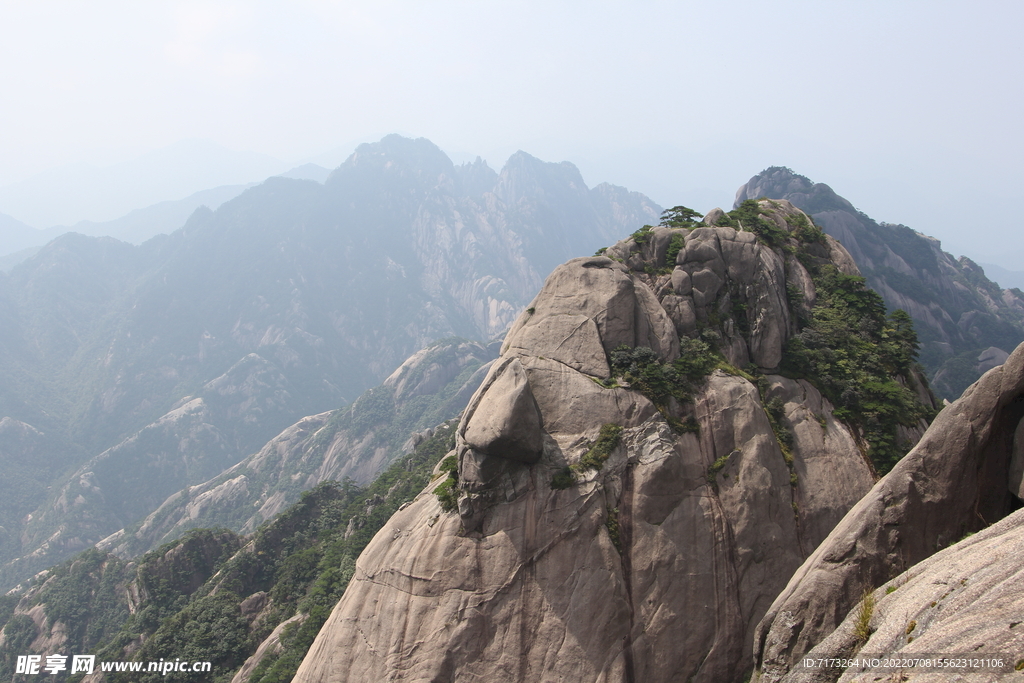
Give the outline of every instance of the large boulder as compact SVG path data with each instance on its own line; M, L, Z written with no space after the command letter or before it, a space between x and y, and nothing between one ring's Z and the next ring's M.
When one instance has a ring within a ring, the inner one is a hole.
M525 370L520 362L514 357L495 365L478 396L478 400L469 406L473 419L467 421L467 426L462 435L465 442L469 447L485 455L531 463L536 462L540 457L543 445L541 416Z

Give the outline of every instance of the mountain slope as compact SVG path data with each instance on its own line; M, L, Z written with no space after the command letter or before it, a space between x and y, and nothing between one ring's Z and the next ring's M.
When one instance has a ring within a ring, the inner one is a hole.
M847 248L871 287L882 295L889 307L903 309L913 317L922 344L921 361L929 372L933 391L951 401L992 365L986 362L986 356L997 355L1000 363L1024 338L1024 293L1015 289L1003 289L986 278L983 269L966 257L955 258L943 251L938 241L904 226L875 222L823 183L816 183L785 168L773 167L755 176L737 191L736 204L763 196L787 200L803 210Z
M481 163L457 167L431 142L390 136L379 143L363 145L323 183L275 177L212 210L198 209L182 229L135 246L113 240L66 233L0 279L0 314L7 323L0 330L1 417L9 417L74 447L65 470L50 473L50 492L25 529L21 518L0 519L24 547L5 547L1 562L48 547L31 565L44 566L148 515L173 492L202 483L260 449L269 439L303 417L335 409L381 381L414 352L436 340L453 336L486 340L503 331L539 287L547 267L654 219L659 209L640 195L608 186L589 190L571 164L548 164L519 152L499 175ZM93 511L63 524L81 494ZM99 468L111 475L102 485L72 475Z
M448 339L414 354L380 386L368 391L350 406L304 418L267 442L261 449L206 481L174 493L142 520L100 542L97 546L125 558L142 554L196 527L227 528L247 534L298 500L300 493L329 480L368 485L393 459L406 454L424 438L432 436L431 427L462 412L497 352L496 344L485 347L479 343ZM140 517L123 515L121 519L135 520Z
M363 490L350 483L326 482L304 493L298 502L244 538L225 530L195 530L129 563L92 548L39 575L31 585L0 597L0 675L13 675L18 655L95 652L98 662L173 660L180 657L212 662L215 680L229 680L232 673L267 681L288 680L349 580L355 558L378 529L428 481L439 460L454 442L454 424L443 423ZM179 673L112 674L104 676L109 683L179 680Z

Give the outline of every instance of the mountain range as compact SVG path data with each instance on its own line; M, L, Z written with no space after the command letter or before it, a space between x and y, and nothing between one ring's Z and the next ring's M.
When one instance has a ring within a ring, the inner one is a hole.
M24 477L4 479L4 487L25 501L0 522L5 531L0 554L4 562L28 555L17 574L22 577L137 521L183 487L203 482L243 459L298 419L337 408L378 384L414 352L439 339L455 336L487 340L504 330L557 263L655 219L661 209L641 195L607 185L588 189L573 165L544 163L522 152L511 157L499 174L480 162L456 167L432 142L390 136L378 143L362 146L323 182L274 177L212 210L198 208L181 229L135 246L113 239L66 233L0 278L0 382L0 414L17 424L18 441L1 452ZM45 468L33 465L19 444L31 438L34 450L53 454Z
M165 658L198 651L201 631L214 635L218 681L353 680L388 676L535 680L555 672L630 680L742 680L756 664L766 676L789 675L796 654L813 647L879 578L849 573L829 618L806 612L823 630L785 639L775 598L810 610L800 564L820 562L820 547L837 547L832 528L873 528L858 501L921 476L944 437L925 431L942 402L1004 360L1024 336L1020 290L999 290L974 263L945 254L937 242L904 226L875 223L827 187L780 168L770 168L741 187L732 211L662 210L641 194L606 185L587 188L575 167L516 153L498 173L480 161L456 166L431 142L391 136L361 148L321 182L276 176L188 219L182 228L139 244L65 233L0 279L0 464L5 474L0 500L0 579L20 589L1 600L0 667L20 652L97 651L108 659ZM980 425L995 407L966 400L939 412L941 429L965 414ZM1004 488L1015 444L1012 428L982 489ZM952 514L935 547L983 525ZM1012 483L1006 499L979 513L990 522L1016 509ZM996 451L966 440L958 463ZM996 403L1013 402L1012 377ZM974 499L965 494L948 504L969 509ZM1003 433L1016 414L995 420Z
M203 206L212 210L256 184L251 182L243 185L227 185L201 190L181 199L162 201L146 207L133 210L118 218L100 222L85 220L76 222L71 228L60 224L39 231L6 215L0 215L0 270L8 272L16 265L30 258L52 239L69 232L98 237L110 237L137 245L157 235L170 233L181 227L196 209ZM328 169L312 164L304 164L279 175L288 178L314 180L322 183L330 173Z

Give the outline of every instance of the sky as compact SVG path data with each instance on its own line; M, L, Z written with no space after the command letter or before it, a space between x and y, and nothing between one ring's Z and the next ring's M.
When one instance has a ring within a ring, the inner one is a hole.
M1024 41L1019 40L1024 4L1013 2L810 1L630 2L507 2L499 0L418 2L218 1L190 2L0 1L0 187L72 164L111 165L187 140L206 140L233 150L260 153L293 165L313 159L336 165L358 144L394 133L431 139L458 162L481 156L495 169L520 148L544 160L575 162L590 186L607 181L645 193L662 205L684 204L702 211L731 205L737 187L767 166L782 165L830 186L870 216L939 237L946 251L1024 271L1020 193L1024 183Z

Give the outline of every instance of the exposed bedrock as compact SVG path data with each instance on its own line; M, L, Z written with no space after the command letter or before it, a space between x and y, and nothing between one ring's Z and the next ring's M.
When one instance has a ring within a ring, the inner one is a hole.
M1019 665L1024 657L1024 593L1021 589L1024 573L1020 560L1024 553L1024 510L1019 510L999 522L926 559L876 589L870 598L874 605L866 621L868 634L859 633L858 624L863 619L860 606L854 607L839 626L806 655L814 661L852 659L851 655L881 655L890 660L930 659L934 654L944 654L961 667L965 660L1002 660L1003 664L983 670L978 667L966 674L961 671L907 667L894 678L894 671L878 671L862 665L831 670L816 666L802 668L799 664L782 679L789 683L873 683L888 680L940 683L953 680L990 681L1020 681Z

